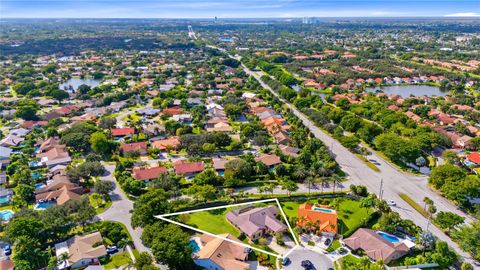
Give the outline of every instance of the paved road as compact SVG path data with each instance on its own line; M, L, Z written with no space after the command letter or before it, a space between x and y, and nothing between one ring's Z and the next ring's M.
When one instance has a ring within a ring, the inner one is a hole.
M235 192L237 193L241 191L248 193L255 194L259 194L258 187L242 187L240 188L235 188ZM352 184L352 181L348 180L347 181L340 183L339 182L334 190L340 192L349 189L350 184ZM307 193L309 192L308 185L306 184L301 183L297 185L299 188L298 190L293 193ZM310 192L320 192L322 191L321 184L315 184L310 186ZM273 191L274 194L287 194L287 190L283 190L279 184ZM333 184L324 185L323 192L332 192L333 190Z
M303 269L300 263L304 260L310 260L314 266L316 270L326 270L330 268L333 268L333 264L330 258L327 256L303 247L298 247L288 255L291 261L289 265L281 267L286 270L290 269L294 270Z
M133 202L129 200L125 193L121 190L120 185L117 184L114 177L115 165L111 165L104 163L103 164L107 171L106 175L101 177L101 180L110 181L115 183L115 189L110 196L112 201L112 206L102 213L98 215L102 220L107 220L119 222L125 225L132 238L135 247L140 253L145 251L151 253L149 248L143 245L142 241L140 238L143 230L140 228L133 229L131 225L131 212L130 212L133 208ZM162 270L167 269L167 267L162 265L158 265Z
M409 205L400 198L398 194L405 193L421 205L424 197L431 198L439 211L453 212L466 218L466 222L471 222L472 218L464 213L453 204L430 189L427 185L427 177L423 176L414 176L400 171L395 167L372 151L369 159L373 160L381 170L380 172L375 172L368 167L352 153L338 142L320 129L302 113L291 104L282 98L260 79L262 73L257 73L252 71L242 64L244 71L255 78L262 86L285 103L312 133L316 137L323 141L333 154L339 165L353 183L367 186L369 191L379 194L381 183L383 179L383 198L394 200L398 205L392 209L397 212L405 219L409 219L422 228L426 228L428 220L421 215ZM473 261L470 255L460 249L458 245L454 242L444 233L434 226L430 226L432 233L440 239L447 242L464 260L472 263Z

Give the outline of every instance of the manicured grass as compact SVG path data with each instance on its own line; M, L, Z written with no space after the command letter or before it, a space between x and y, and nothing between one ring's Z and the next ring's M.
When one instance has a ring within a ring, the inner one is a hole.
M402 193L398 195L412 207L418 212L425 217L428 218L429 214L424 210L422 206L421 206L417 203L411 198L406 194Z
M95 209L97 214L103 213L104 211L110 207L111 207L112 203L110 199L104 200L101 196L93 195L97 193L95 193L88 196L91 204Z
M104 266L106 270L113 269L123 266L127 265L131 260L130 256L127 250L124 252L112 255L108 261L108 263L104 265Z
M338 241L337 239L332 242L332 243L327 249L328 252L331 252L337 249L342 246L340 242L339 243L339 239Z
M381 171L380 170L376 165L371 162L366 158L363 156L359 154L355 154L355 156L356 156L365 163L368 167L377 172Z
M226 208L224 209L220 209L208 211L204 211L192 213L187 215L185 223L196 228L216 234L220 234L229 233L237 237L240 235L240 231L233 226L228 221L225 216L227 212L234 208Z
M369 209L368 214L366 208L360 207L360 202L346 198L338 198L339 204L337 208L337 212L339 223L339 233L341 234L346 232L350 229L358 226L373 213L373 209ZM281 202L281 204L285 213L289 219L292 217L297 217L299 205L307 201L291 201L289 202ZM308 202L313 203L317 203L317 199L313 200L309 200ZM326 199L331 202L333 199Z

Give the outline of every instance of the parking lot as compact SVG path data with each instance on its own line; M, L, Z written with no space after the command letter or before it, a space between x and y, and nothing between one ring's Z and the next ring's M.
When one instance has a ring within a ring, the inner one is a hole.
M292 262L286 266L283 266L282 270L283 269L299 270L303 269L300 263L304 260L310 260L313 264L315 268L313 269L322 270L326 270L333 267L333 263L327 255L323 254L301 247L298 247L287 256Z

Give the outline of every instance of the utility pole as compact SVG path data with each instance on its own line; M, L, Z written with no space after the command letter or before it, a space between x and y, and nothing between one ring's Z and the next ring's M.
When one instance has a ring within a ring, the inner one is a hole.
M381 178L380 188L379 193L379 198L382 199L383 195L383 178Z

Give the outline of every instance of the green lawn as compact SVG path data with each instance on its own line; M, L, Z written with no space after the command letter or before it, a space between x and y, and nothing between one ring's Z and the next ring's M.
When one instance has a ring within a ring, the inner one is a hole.
M357 226L366 218L373 213L373 209L369 209L368 214L366 208L359 207L361 202L345 198L338 198L340 201L337 211L339 223L339 233L341 234L348 231L348 230ZM299 205L306 201L292 201L290 202L282 202L281 204L285 213L289 219L292 217L297 217ZM310 203L317 203L317 199L313 200L309 200ZM330 201L333 199L329 199Z
M327 249L328 252L330 252L334 251L340 247L342 246L340 242L338 241L340 240L335 239L332 243Z
M237 237L240 235L240 231L233 226L228 221L225 216L227 212L234 208L226 208L224 209L220 209L208 211L204 211L192 213L183 218L185 223L196 228L216 234L220 234L229 233Z
M127 250L125 252L114 254L116 255L112 255L108 261L104 266L106 270L114 269L128 264L131 260L130 256Z
M102 213L112 205L112 202L109 197L107 200L104 200L99 194L95 193L89 195L89 199L91 204L95 209L97 214L98 214Z

